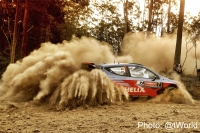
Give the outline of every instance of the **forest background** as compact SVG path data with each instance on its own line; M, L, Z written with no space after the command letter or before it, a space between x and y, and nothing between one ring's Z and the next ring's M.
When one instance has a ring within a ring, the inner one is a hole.
M122 43L124 36L131 31L136 33L140 32L144 34L145 38L154 37L161 39L165 36L176 33L178 27L180 0L112 0L114 1L106 0L28 0L0 0L0 77L9 64L21 59L26 56L35 49L38 49L43 42L50 42L55 44L60 43L64 40L70 41L74 37L83 37L81 36L93 37L102 42L103 41L109 43L113 49L113 53L120 55L120 48L123 44ZM184 14L183 32L187 39L186 44L192 43L193 47L197 47L200 31L200 12L196 17L188 12Z

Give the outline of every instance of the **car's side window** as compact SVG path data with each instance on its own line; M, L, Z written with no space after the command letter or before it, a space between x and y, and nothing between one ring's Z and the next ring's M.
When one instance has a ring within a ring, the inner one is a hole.
M156 74L150 71L148 69L147 72L149 76L150 79L154 79L156 77L154 76L158 77L156 78L159 79L158 76L155 75Z
M112 73L122 76L126 76L127 75L127 71L125 66L122 66L118 67L110 67L104 68L107 70Z
M150 79L154 78L155 74L145 68L137 66L130 66L129 69L131 76L131 77L138 78L152 78Z

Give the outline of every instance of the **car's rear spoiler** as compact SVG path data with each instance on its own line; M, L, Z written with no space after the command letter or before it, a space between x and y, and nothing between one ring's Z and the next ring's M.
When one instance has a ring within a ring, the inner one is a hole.
M96 68L96 65L94 63L86 62L82 62L81 64L81 68L87 70L91 71L91 70Z

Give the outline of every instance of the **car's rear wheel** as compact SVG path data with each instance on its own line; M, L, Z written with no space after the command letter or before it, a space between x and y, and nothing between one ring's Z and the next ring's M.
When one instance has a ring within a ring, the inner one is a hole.
M174 90L178 88L173 87L169 87L165 89L167 90L166 91L169 93Z

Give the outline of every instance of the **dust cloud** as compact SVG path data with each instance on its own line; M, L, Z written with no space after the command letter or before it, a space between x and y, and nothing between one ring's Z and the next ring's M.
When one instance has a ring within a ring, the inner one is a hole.
M106 78L104 73L100 71L96 75L91 72L91 74L84 72L79 72L81 66L81 62L86 62L103 63L112 62L115 58L121 62L131 62L132 57L128 56L124 57L116 57L111 53L113 53L108 44L102 43L93 38L81 37L83 38L74 38L70 41L64 41L60 44L43 43L40 48L34 51L28 56L17 62L9 65L5 71L2 76L2 82L0 88L0 93L1 99L5 99L13 101L30 101L30 100L46 102L52 101L56 104L58 103L61 105L66 104L66 107L69 99L76 98L81 99L81 101L85 101L90 95L88 93L93 89L97 88L96 92L92 92L92 99L98 97L96 93L99 95L106 95L110 102L115 102L116 98L115 96L117 93L112 89L118 86L111 84L110 79ZM118 94L123 94L126 100L127 92L118 90ZM99 79L93 82L99 82L92 84L91 82L91 78L97 79L97 75ZM97 103L101 104L104 99L98 98ZM98 89L97 85L102 87ZM108 89L106 90L100 90L102 89ZM123 98L117 98L121 100ZM70 88L71 92L68 90ZM99 80L103 82L97 81ZM81 83L85 82L85 84Z
M174 81L175 79L178 83L178 88L169 87L165 89L165 91L160 95L159 95L156 97L150 100L150 101L159 102L170 102L184 104L194 104L195 102L194 100L187 90L184 84L181 80L179 75L176 73L172 73L169 75Z
M133 57L133 61L144 65L159 73L164 76L169 77L179 82L179 88L175 90L173 90L169 88L161 95L151 100L154 101L163 101L167 102L184 103L194 103L194 101L191 96L188 92L184 84L180 79L180 75L177 74L173 72L173 68L174 56L176 41L176 35L170 35L163 37L160 40L156 37L148 37L146 38L144 33L128 33L125 37L123 42L122 49L122 53L125 54L130 55ZM188 49L186 49L185 38L183 37L181 60L182 63L186 57L186 61L183 67L183 70L184 74L193 74L194 73L195 65L195 55L194 48L186 54L187 50L192 47L192 44L188 44ZM200 62L200 54L198 53L197 54L197 62ZM196 47L198 52L200 51L200 47ZM147 35L150 36L152 35Z
M59 108L63 108L67 106L69 106L73 108L77 106L78 105L84 105L86 104L92 106L99 104L101 105L103 104L107 104L114 103L114 101L122 101L126 100L127 101L129 96L125 89L121 86L116 84L109 79L107 75L100 70L96 69L95 69L90 72L88 72L85 70L80 70L75 73L64 80L64 81L61 85L60 89L61 91L60 96L61 94L61 98L59 102Z
M133 61L144 65L147 66L157 72L164 71L167 69L168 71L172 70L173 66L175 49L176 41L176 35L174 34L165 36L159 39L157 37L153 37L153 33L149 33L149 34L146 38L144 33L127 33L125 37L122 46L122 53L127 55L131 55L133 57ZM195 60L195 52L194 46L188 53L187 56L186 61L183 67L183 70L184 74L193 74L196 65ZM181 63L182 64L186 56L187 49L186 48L186 39L187 38L183 37L182 42ZM198 52L197 53L197 62L200 62L200 53ZM188 49L192 47L194 45L192 44L191 43L187 45ZM199 48L197 43L197 51L200 51L200 46Z
M43 43L40 48L34 51L29 55L21 60L9 65L2 76L2 80L0 84L0 95L1 99L21 102L22 101L33 101L46 104L51 105L59 109L63 109L67 107L72 108L83 105L84 106L88 105L93 106L100 104L109 104L117 102L126 101L128 98L128 94L123 87L118 85L113 82L99 69L90 71L80 70L82 62L92 62L96 64L108 63L116 61L121 62L134 62L141 63L156 71L160 71L165 68L170 68L172 67L174 52L174 41L173 37L169 37L162 40L154 39L144 39L140 34L134 33L130 33L125 36L122 47L122 56L117 56L113 55L113 51L109 44L104 42L100 42L93 38L89 37L74 38L70 41L64 41L59 44L53 44L49 42ZM182 103L186 103L191 101L189 93L184 88L184 92L179 88L180 97L186 96L186 100Z

